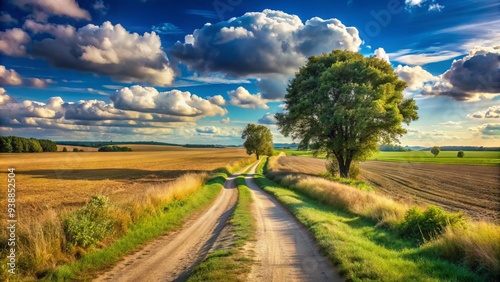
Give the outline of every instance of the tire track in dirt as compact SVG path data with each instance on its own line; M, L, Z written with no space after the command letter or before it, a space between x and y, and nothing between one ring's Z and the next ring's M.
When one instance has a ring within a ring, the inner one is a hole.
M299 222L283 207L271 196L260 189L253 179L253 175L256 166L255 165L245 179L247 186L251 189L254 200L254 215L257 225L257 241L254 246L256 255L255 262L248 277L248 281L342 281L328 260L320 253L311 236Z
M124 282L131 281L135 282L142 281L183 281L187 279L191 273L192 269L204 259L225 225L233 210L237 201L237 193L235 178L240 174L234 174L227 179L221 192L211 206L200 216L189 221L181 230L157 239L140 250L126 257L109 271L101 275L94 280L99 282L108 281L115 281Z

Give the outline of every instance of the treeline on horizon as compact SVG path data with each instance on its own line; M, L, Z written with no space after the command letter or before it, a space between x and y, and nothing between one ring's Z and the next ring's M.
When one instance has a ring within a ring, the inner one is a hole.
M153 141L128 141L130 142L122 141L117 142L109 141L56 141L57 145L76 146L88 147L99 148L105 146L119 145L124 144L147 145L159 145L178 146L182 146L182 145L170 143L161 142Z
M14 136L0 136L0 152L5 153L22 153L53 152L57 152L57 145L54 141L46 139L27 138Z

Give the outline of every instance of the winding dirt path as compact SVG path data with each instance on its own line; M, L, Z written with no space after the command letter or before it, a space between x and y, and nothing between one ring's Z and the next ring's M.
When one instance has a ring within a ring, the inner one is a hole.
M235 177L240 174L235 174L228 178L223 189L209 209L204 212L201 216L186 223L182 230L164 236L154 241L135 253L126 257L109 271L97 277L94 281L117 281L121 282L132 281L136 282L143 281L183 281L188 278L193 268L205 258L207 253L216 240L231 214L235 206L237 199L237 191L235 181Z
M259 188L252 178L255 171L256 165L254 165L249 173L246 177L246 183L253 193L254 203L254 214L257 224L257 241L255 245L255 261L247 281L342 281L326 257L320 254L318 249L310 235L305 229L293 216L272 197Z

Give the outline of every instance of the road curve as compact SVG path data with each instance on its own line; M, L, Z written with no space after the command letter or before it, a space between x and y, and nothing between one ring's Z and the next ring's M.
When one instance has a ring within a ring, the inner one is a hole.
M311 236L299 222L283 207L271 196L260 189L253 179L253 173L255 173L256 164L246 177L246 183L253 193L254 203L254 215L257 225L257 241L255 245L256 260L248 277L248 281L343 281L335 271L330 262L319 251Z
M235 177L239 174L235 174L228 178L224 185L224 188L218 196L210 208L199 217L189 222L179 231L162 237L154 241L139 251L126 257L109 271L101 275L94 280L99 282L106 281L118 281L123 282L132 281L136 282L141 281L183 281L188 278L193 268L202 261L213 244L232 213L237 200L237 191L235 181Z

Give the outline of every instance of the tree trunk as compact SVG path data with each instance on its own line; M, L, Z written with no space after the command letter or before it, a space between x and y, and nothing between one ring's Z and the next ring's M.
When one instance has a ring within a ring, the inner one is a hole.
M352 159L348 159L344 160L343 157L337 157L338 162L339 166L340 177L344 178L348 178L349 176L350 165L352 161Z
M260 154L256 153L257 160L259 160L259 155Z

